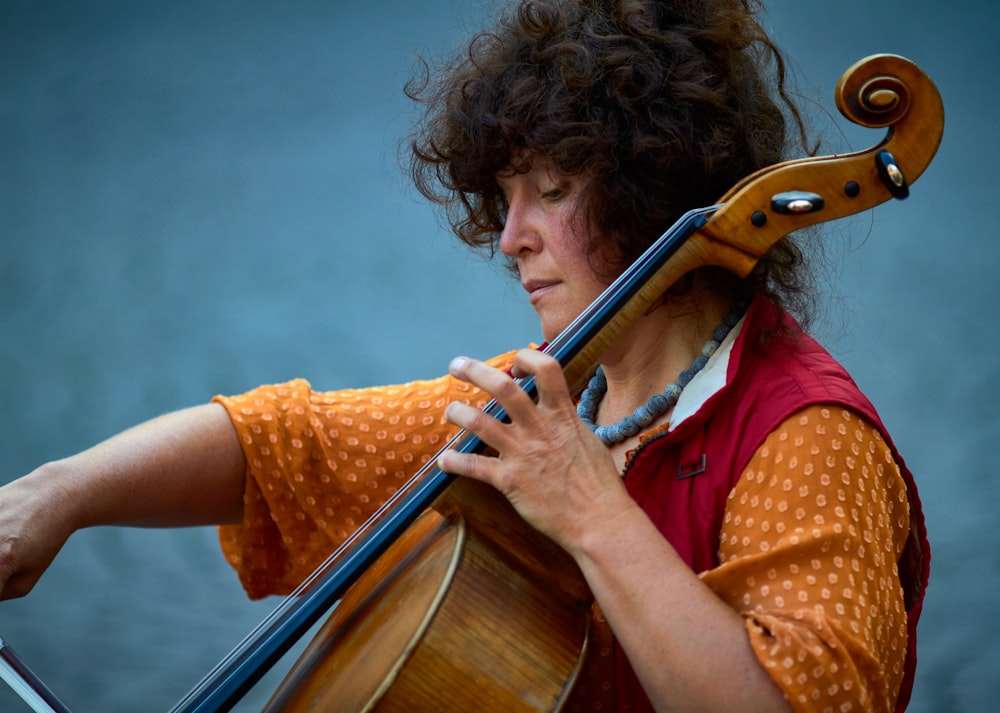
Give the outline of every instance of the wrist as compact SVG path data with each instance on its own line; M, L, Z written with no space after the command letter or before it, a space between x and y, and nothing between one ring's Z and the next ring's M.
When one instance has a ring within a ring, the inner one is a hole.
M600 516L586 518L568 550L583 568L586 561L600 567L602 562L613 562L620 557L623 549L629 547L629 542L635 538L637 532L643 532L642 521L649 522L645 514L634 500L627 496L622 503L608 506Z
M73 486L73 468L68 460L56 460L38 467L19 482L26 488L26 505L34 520L44 522L50 532L62 532L67 538L74 532L94 524L92 509L88 504L84 492L78 492Z

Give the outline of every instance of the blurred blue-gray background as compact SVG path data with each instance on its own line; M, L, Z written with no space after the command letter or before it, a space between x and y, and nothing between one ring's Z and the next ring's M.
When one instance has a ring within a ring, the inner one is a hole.
M397 164L397 146L414 117L402 90L418 54L437 56L459 45L488 9L480 0L320 1L1 0L0 9L0 326L1 483L160 413L299 375L321 388L384 383L440 374L458 352L484 357L537 339L529 309L503 271L461 250L409 185ZM834 4L773 0L766 22L793 58L799 89L833 115L832 89L843 70L863 55L887 51L909 56L933 76L944 96L948 120L942 149L908 201L879 208L826 230L831 246L827 309L818 333L874 400L921 484L934 550L932 581L921 626L918 677L911 711L987 711L1000 696L1000 615L991 595L1000 584L993 447L1000 441L997 304L994 174L1000 155L996 149L998 5L967 0L842 0ZM279 601L249 603L218 552L212 528L181 531L99 529L78 533L29 597L0 605L0 633L76 713L167 711ZM821 126L832 150L867 148L881 138L831 117ZM0 712L29 710L0 684ZM257 710L269 694L266 681L237 710Z

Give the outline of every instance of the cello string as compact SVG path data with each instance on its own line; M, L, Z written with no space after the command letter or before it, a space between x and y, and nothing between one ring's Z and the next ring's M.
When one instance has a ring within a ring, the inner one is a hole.
M682 242L700 227L721 205L688 211L634 262L542 351L562 362L572 357L574 350L590 339L637 289L673 254ZM365 533L377 524L387 512L393 510L428 473L435 469L436 456L419 469L285 599L295 601L311 587L315 582L364 537ZM453 448L460 448L467 434L463 429L455 435L438 451L437 456ZM501 420L505 417L496 401L492 400L481 410ZM516 380L524 390L531 392L533 379L527 377Z
M332 553L228 654L172 709L170 713L218 713L229 710L326 611L330 610L349 587L450 483L454 477L436 468L436 457L428 461ZM543 350L565 366L617 315L620 309L722 205L690 210L666 231ZM477 437L462 430L450 439L438 453L454 448L464 452L479 452L486 446ZM500 420L507 420L506 413L494 399L481 410ZM537 396L534 376L515 380L533 399Z
M65 706L4 639L0 636L0 676L27 705L36 713L70 713L69 709Z

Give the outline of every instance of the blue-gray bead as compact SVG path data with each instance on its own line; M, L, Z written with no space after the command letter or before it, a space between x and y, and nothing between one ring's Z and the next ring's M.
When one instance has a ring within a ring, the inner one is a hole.
M662 394L655 394L648 399L645 405L639 406L633 413L615 424L599 427L594 423L599 404L607 390L607 381L602 369L598 367L581 397L577 407L577 414L605 444L610 446L636 435L644 428L661 416L677 401L683 389L704 367L734 326L738 323L747 307L741 302L734 311L726 316L723 323L713 330L713 339L704 345L699 356L694 359L690 368L679 374L677 381L666 386Z

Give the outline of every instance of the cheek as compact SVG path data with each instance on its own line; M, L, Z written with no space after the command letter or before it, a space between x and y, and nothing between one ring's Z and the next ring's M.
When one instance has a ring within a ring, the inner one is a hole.
M591 279L605 287L611 283L623 270L617 247L613 241L590 233L588 227L579 221L566 216L564 220L560 248L564 265L572 265L575 273L579 275L589 275Z
M627 266L627 261L623 259L622 253L615 241L609 238L595 238L591 245L590 267L597 279L608 285L622 273Z
M610 265L605 261L593 256L582 256L575 266L575 273L580 287L591 295L592 299L605 290L613 281L615 276Z

